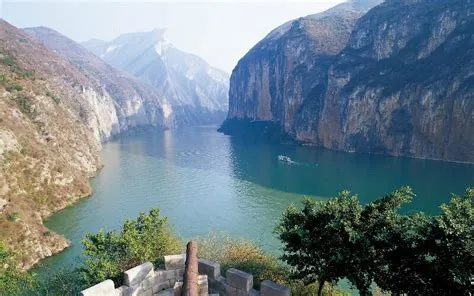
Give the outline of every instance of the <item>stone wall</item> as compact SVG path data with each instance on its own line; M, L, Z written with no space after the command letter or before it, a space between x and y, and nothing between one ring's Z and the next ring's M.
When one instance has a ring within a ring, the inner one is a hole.
M155 270L152 263L147 262L128 270L124 274L124 284L116 289L112 280L106 280L81 292L81 296L149 296L153 295L166 296L176 296L181 295L186 254L164 256L164 269L159 269ZM290 296L290 290L269 280L261 282L260 291L253 289L253 276L245 272L232 268L226 271L226 277L222 276L219 263L200 258L198 267L199 271L198 284L199 284L200 296L206 296L210 295L233 296L257 295L266 296Z

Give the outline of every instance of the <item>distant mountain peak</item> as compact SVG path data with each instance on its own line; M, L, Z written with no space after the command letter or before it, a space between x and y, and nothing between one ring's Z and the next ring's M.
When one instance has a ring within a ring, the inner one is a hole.
M175 112L184 114L180 117L192 122L207 123L223 121L227 112L228 100L228 90L229 78L228 74L211 66L201 58L195 55L181 51L172 44L167 37L166 30L158 28L150 31L123 34L109 42L97 45L89 42L82 45L111 65L129 73L144 82L160 90L169 101L173 104Z
M163 32L161 36L161 39L156 43L154 47L157 54L161 56L163 53L165 51L173 46L169 40L167 36L166 32Z

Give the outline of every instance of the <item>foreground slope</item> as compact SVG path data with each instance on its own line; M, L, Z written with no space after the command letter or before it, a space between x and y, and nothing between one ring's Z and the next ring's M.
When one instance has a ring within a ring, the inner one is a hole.
M255 121L262 121L277 127L278 132L294 140L319 145L331 149L474 162L474 105L472 83L473 53L473 0L398 1L389 0L364 14L364 9L378 3L359 0L336 7L324 13L295 20L273 31L240 60L231 77L229 115L221 130L230 134L246 133L255 128Z
M83 45L105 61L115 67L127 72L161 91L172 104L177 124L182 125L221 123L225 116L228 106L228 75L224 72L210 66L202 59L194 55L180 51L167 41L164 35L165 31L160 28L149 32L124 34L109 42L94 40L83 43Z

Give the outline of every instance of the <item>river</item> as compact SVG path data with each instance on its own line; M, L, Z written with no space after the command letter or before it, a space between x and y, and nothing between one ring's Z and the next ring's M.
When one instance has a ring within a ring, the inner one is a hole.
M362 202L368 202L403 185L410 185L417 195L414 201L402 210L406 212L421 211L432 214L438 213L440 203L449 201L451 193L462 194L467 186L474 186L474 165L468 164L364 154L338 152L312 147L288 145L274 145L259 143L251 143L217 133L215 125L157 132L145 132L121 137L103 146L101 157L104 167L91 182L94 190L93 195L55 214L46 221L46 226L70 239L73 245L60 254L42 261L41 272L74 264L80 260L82 238L89 232L96 232L101 228L108 230L119 228L126 218L135 218L140 211L147 211L153 207L160 207L163 215L168 216L175 231L184 239L205 235L212 231L223 231L233 236L251 239L270 252L278 252L279 244L272 232L284 208L293 203L298 204L305 195L320 199L327 199L345 188L358 193ZM286 163L278 161L278 155L288 155L294 162Z

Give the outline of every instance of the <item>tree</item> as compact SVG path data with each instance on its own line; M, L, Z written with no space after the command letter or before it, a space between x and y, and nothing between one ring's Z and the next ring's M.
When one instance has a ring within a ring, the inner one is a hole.
M428 238L429 244L428 253L433 258L429 258L435 271L432 284L434 289L441 291L445 291L447 295L461 295L474 288L471 284L471 281L474 277L474 187L466 190L463 197L453 196L450 203L441 205L441 214L433 218L433 221Z
M454 196L448 205L441 205L441 215L431 217L421 213L402 215L397 212L402 205L411 201L414 195L409 187L404 187L365 206L361 206L357 197L345 191L326 202L305 199L301 211L292 205L284 212L276 232L284 246L282 259L294 268L294 277L308 281L335 282L343 278L349 279L359 290L361 295L370 295L370 285L374 282L383 289L396 294L405 293L420 295L461 295L470 289L470 279L474 274L474 202L474 189L468 189L464 197Z
M109 232L100 231L95 234L88 234L83 242L86 259L81 269L81 273L84 280L87 284L92 285L107 279L111 279L119 285L123 277L122 273L130 268L145 262L149 261L157 263L164 255L176 253L180 250L181 244L178 238L172 233L166 217L161 217L159 208L151 209L149 214L142 213L134 220L126 220L120 232L113 231Z
M303 201L303 209L299 210L291 205L284 213L276 232L284 245L284 251L283 260L294 268L294 277L308 283L319 281L318 295L321 295L325 282L335 283L340 279L345 277L349 272L351 261L356 257L352 255L356 250L359 239L359 227L362 208L356 196L352 195L347 191L343 191L337 197L326 202L316 201L308 198Z
M33 277L29 274L21 271L17 268L18 262L17 262L15 253L8 251L4 243L0 241L0 295L15 295L20 294L23 289L31 287L33 283Z

